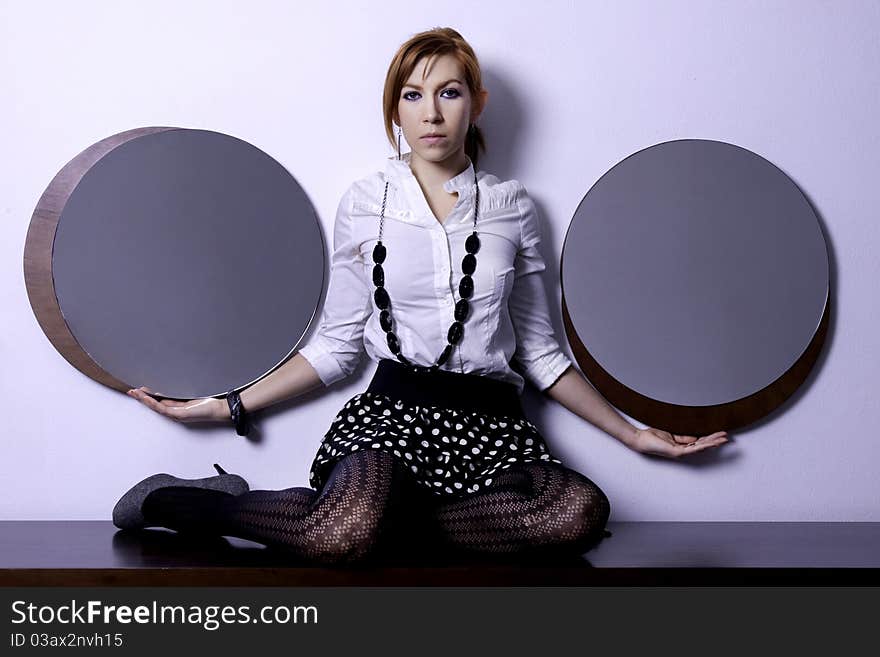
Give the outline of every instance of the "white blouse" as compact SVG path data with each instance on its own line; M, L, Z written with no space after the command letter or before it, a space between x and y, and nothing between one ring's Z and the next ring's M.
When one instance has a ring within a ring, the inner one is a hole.
M417 365L432 366L448 343L446 337L454 316L466 239L474 230L474 166L468 157L468 168L443 184L447 193L459 192L456 204L442 224L436 219L409 165L410 152L387 159L384 169L354 182L342 196L335 219L330 281L318 332L298 352L312 365L326 387L352 373L366 351L371 360L396 359L388 346L373 297L372 250L378 239L379 221L385 182L389 183L382 235L388 254L383 265L394 331L399 338L402 354ZM478 171L479 211L476 227L480 241L469 312L462 337L441 369L483 375L513 383L521 395L525 379L510 367L514 357L525 378L543 392L572 364L554 337L541 275L546 266L539 250L542 228L534 203L518 180L501 181L494 175Z

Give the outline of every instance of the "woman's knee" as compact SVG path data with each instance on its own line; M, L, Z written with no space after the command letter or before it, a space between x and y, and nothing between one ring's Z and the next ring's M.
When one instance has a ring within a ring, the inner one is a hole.
M375 449L355 457L348 457L346 465L351 467L360 462L375 467L375 471L367 480L349 479L342 485L334 479L323 492L319 501L312 510L312 516L322 518L316 525L320 530L311 542L311 552L319 562L340 564L366 561L377 554L389 538L399 503L398 499L405 484L404 475L405 466L390 454Z
M312 558L322 563L331 564L350 564L363 562L374 556L380 544L382 535L382 529L380 525L375 523L366 523L357 518L345 518L338 525L323 532L317 538L309 551Z
M582 546L591 544L596 538L602 534L610 516L611 508L610 501L605 493L593 482L584 476L576 474L569 478L547 522L550 529L551 539L554 543Z
M587 510L595 516L603 529L605 527L610 516L611 510L610 500L602 489L592 481L587 480L586 484L590 491L590 499L586 506Z

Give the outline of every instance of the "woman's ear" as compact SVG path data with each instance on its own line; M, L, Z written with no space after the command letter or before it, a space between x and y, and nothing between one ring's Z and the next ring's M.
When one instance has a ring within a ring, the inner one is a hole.
M474 123L484 110L487 103L488 99L489 92L483 88L477 97L476 108L474 113L471 119L471 123Z

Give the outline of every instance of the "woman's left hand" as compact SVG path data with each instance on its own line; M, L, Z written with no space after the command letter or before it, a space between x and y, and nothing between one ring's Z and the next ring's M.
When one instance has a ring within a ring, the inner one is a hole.
M710 448L719 446L729 441L726 431L721 431L698 438L693 436L679 435L650 427L637 430L636 436L631 445L632 449L641 453L658 455L670 458L678 458L685 455L695 453Z

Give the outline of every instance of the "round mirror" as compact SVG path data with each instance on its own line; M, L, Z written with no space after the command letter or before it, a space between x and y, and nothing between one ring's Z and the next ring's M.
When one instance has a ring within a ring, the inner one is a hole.
M564 241L561 276L564 323L577 363L595 386L614 406L644 423L673 432L702 435L751 423L776 408L804 381L822 346L829 315L829 258L819 222L807 199L790 178L768 161L745 149L719 141L688 139L662 143L637 152L614 166L593 185L577 208Z
M61 169L41 196L30 223L24 254L25 279L32 308L48 339L70 363L95 380L121 391L143 385L164 398L183 399L220 395L249 385L277 367L293 353L317 311L323 286L324 245L316 214L301 186L276 160L241 139L213 131L149 126L114 135L88 147Z

